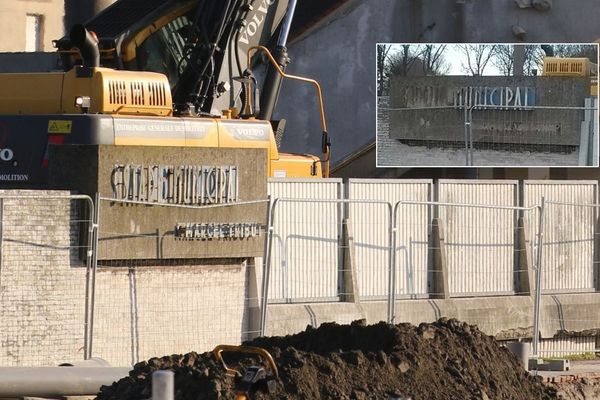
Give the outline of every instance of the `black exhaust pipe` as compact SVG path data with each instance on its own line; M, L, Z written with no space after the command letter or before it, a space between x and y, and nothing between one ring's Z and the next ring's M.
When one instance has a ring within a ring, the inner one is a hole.
M544 44L540 46L544 52L547 57L554 57L555 54L552 46L547 44Z
M97 38L86 29L84 25L80 24L77 24L72 27L70 34L70 38L72 45L78 48L82 58L83 66L91 68L100 66L100 55Z

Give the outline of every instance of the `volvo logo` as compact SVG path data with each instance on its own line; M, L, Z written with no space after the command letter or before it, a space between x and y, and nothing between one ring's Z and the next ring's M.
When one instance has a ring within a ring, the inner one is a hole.
M259 5L256 12L252 17L247 23L246 27L240 31L240 35L239 42L243 43L248 45L251 39L259 32L261 27L265 20L265 17L269 11L269 7L275 3L275 0L262 0Z
M5 149L0 149L0 160L5 161L10 161L13 159L14 155L13 151L12 150L8 148L3 148Z

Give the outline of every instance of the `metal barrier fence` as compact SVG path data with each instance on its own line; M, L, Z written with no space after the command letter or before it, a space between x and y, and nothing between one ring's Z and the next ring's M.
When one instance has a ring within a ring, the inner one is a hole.
M355 240L355 232L371 232L375 238L376 232L383 230L388 233L388 240L391 230L391 205L384 201L325 199L301 199L277 198L272 203L267 249L265 260L269 285L265 298L271 303L285 303L311 301L330 301L354 294L349 288L351 281L347 280L356 278L361 284L359 291L361 298L387 298L387 285L382 286L381 279L389 276L390 248L388 243L373 243ZM342 206L347 205L352 207L355 216L359 215L361 205L377 205L379 209L375 215L370 214L368 219L358 217L350 223L342 218ZM351 264L350 259L355 270L348 270L343 264ZM357 259L369 259L368 263L356 263ZM277 225L280 219L285 219L285 225Z
M532 295L533 354L538 355L562 353L561 341L552 337L558 332L584 332L580 339L564 339L565 348L571 341L579 349L596 349L593 333L600 320L600 309L587 314L577 313L586 293L599 291L600 203L545 201L528 207L450 202L280 198L273 201L268 222L264 266L256 266L242 260L224 265L200 265L190 259L98 260L100 249L119 244L113 238L132 237L159 242L161 234L140 232L133 227L117 232L106 229L99 211L104 202L120 203L112 199L98 198L95 205L88 196L57 195L52 193L34 196L0 194L0 331L3 335L0 362L4 365L41 365L49 359L65 361L99 355L115 365L129 365L152 356L210 348L221 342L236 343L265 331L265 324L294 318L280 307L287 305L302 307L317 323L313 308L332 302L348 306L325 315L333 322L350 322L358 316L350 305L356 301L384 303L388 322L396 322L397 300L463 297ZM164 207L174 211L175 205L122 202L121 207ZM185 207L193 213L206 211L206 207ZM172 212L172 226L179 222L177 212Z
M560 354L562 343L570 343L578 349L593 347L593 336L568 341L552 338L556 332L592 332L600 320L600 313L569 320L563 315L576 315L577 298L566 304L552 293L577 293L598 291L599 204L548 202L542 197L541 204L525 207L500 205L422 201L330 200L280 198L273 201L265 265L265 285L263 289L261 332L265 329L268 307L279 303L322 302L387 301L387 322L395 322L396 300L410 298L439 298L524 295L532 297L533 335L533 355ZM268 317L278 319L277 325L294 316L274 313ZM277 229L278 218L290 223L284 232ZM274 248L287 241L285 256ZM302 234L296 234L294 226L302 230Z
M467 297L520 294L518 287L519 275L526 272L531 267L525 264L522 268L518 261L524 257L522 253L535 251L519 244L521 238L532 247L534 242L533 237L525 232L536 232L531 225L537 218L537 207L520 207L497 205L433 202L416 202L402 201L395 205L395 218L397 228L402 227L407 220L399 215L428 215L418 209L434 209L433 213L439 217L410 224L410 229L402 229L411 234L421 231L424 238L426 232L431 232L432 240L428 243L421 239L421 260L417 269L412 261L404 267L398 263L396 269L407 276L420 275L421 295L453 297ZM435 282L445 278L445 290L439 291L442 287L432 287L426 291L428 281ZM412 237L404 238L399 234L397 247L405 246L401 243L413 243ZM424 255L429 250L435 254L429 261ZM519 217L531 222L519 224ZM435 253L443 253L443 257L437 257ZM442 279L439 275L445 275Z
M0 193L0 330L1 334L0 363L5 366L48 365L49 360L66 362L89 357L90 294L89 279L92 263L92 247L94 206L90 197L81 195L58 194L52 191L45 192L11 191Z
M600 320L600 308L584 313L577 311L582 302L586 303L585 292L597 292L600 287L598 263L599 263L599 229L598 220L600 204L594 204L547 201L542 204L544 216L543 266L537 278L537 293L546 295L540 300L541 304L536 311L535 318L539 320L538 326L546 327L544 331L533 330L540 333L533 338L533 351L535 355L548 356L564 355L575 351L581 353L591 353L598 352L600 347L594 334ZM557 344L543 348L538 348L539 337L552 338L556 332L561 332L563 336L559 335ZM574 338L568 337L568 332L584 332L578 337ZM571 296L556 296L562 294L574 294Z
M252 308L258 309L259 301L256 290L250 290L246 283L259 273L251 263L240 259L229 260L224 264L212 263L206 259L155 258L144 259L99 260L95 275L94 320L93 329L93 355L107 360L114 365L130 365L157 355L210 350L219 343L240 343L259 329L252 326L249 313ZM149 211L157 207L169 210L170 225L174 227L181 222L181 209L185 208L187 216L194 221L204 221L201 214L209 208L224 208L232 205L224 205L197 207L168 204L152 204L121 201L110 198L99 198L100 210L105 209L101 206L109 202L115 207L141 207ZM120 246L118 238L130 238L159 243L169 233L161 232L140 232L133 226L122 231L109 230L100 212L97 250L111 252L111 246ZM265 200L235 204L256 204L269 202ZM190 246L195 244L191 239Z
M583 107L551 106L499 106L487 105L392 108L388 107L389 97L383 97L378 100L377 146L378 166L421 166L460 165L471 166L518 165L522 166L535 165L598 166L597 151L598 126L597 117L598 105L594 99L587 99ZM557 112L563 116L559 124L547 122L555 121ZM399 152L401 144L411 146ZM524 161L522 153L529 155ZM425 129L424 134L416 129ZM529 112L514 112L525 110Z
M528 207L412 201L389 202L373 200L332 199L328 200L279 198L272 203L265 263L265 285L263 289L263 334L268 304L306 302L387 300L388 304L387 320L391 322L395 319L395 300L405 298L439 298L523 294L530 293L529 271L539 265L542 247L538 245L541 213L538 206ZM279 219L285 219L287 226L278 225ZM344 208L346 213L339 213L340 208Z

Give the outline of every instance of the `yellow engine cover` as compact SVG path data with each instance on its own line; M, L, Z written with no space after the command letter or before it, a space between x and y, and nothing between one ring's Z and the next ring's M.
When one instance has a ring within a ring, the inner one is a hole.
M586 58L569 58L547 57L544 58L543 71L543 76L571 76L584 77L596 75L597 66Z
M35 115L40 114L62 114L81 113L82 109L75 106L75 98L84 96L90 98L89 113L131 115L166 116L172 115L172 99L168 79L164 75L150 72L120 71L104 68L75 68L67 72L0 74L0 115L15 114Z

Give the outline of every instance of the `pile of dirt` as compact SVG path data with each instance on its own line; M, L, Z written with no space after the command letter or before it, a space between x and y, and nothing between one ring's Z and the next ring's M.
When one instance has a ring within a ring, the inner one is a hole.
M596 378L594 379L584 378L579 379L567 382L555 383L550 383L549 386L555 388L561 399L568 400L577 400L600 399L600 379Z
M271 394L256 393L255 399L410 399L414 400L459 399L501 399L522 400L558 398L555 389L544 386L539 378L531 376L518 363L515 357L475 327L455 320L441 319L434 323L415 326L408 324L390 325L383 323L367 326L358 322L349 325L325 324L316 329L309 327L301 333L284 337L265 337L249 341L247 345L262 347L271 352L279 371L279 381ZM127 377L101 390L97 400L130 399L145 399L151 396L150 374L156 369L172 369L175 373L176 399L228 399L234 396L234 382L226 376L222 366L214 360L212 353L191 353L153 359L137 364Z

